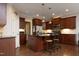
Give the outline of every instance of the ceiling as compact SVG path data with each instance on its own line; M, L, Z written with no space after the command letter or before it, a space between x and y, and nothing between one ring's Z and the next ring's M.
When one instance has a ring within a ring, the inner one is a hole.
M79 3L44 3L44 5L41 4L43 3L12 3L11 5L15 8L17 13L21 15L23 15L27 17L37 17L42 18L44 15L45 19L49 19L51 17L61 16L62 17L70 15L74 15L79 13ZM69 9L68 13L67 11L66 13L65 9ZM52 15L52 13L55 13L55 15ZM37 16L35 15L39 14L39 16ZM49 9L50 8L52 9Z

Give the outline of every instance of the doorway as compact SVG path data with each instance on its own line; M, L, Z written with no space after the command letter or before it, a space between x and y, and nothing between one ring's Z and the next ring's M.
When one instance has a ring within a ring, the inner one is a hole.
M25 29L26 35L30 35L31 29L30 22L26 22L26 28Z
M20 36L19 34L20 38L20 46L27 44L26 43L26 38L25 29L26 25L25 18L20 17L19 21L20 29L19 27Z
M20 35L19 33L20 39L20 46L25 45L26 45L27 41L27 36L31 34L31 23L29 21L25 21L25 18L20 17L19 21L20 29L19 27L20 33L19 31Z
M26 22L25 30L26 36L26 45L29 45L27 44L28 38L28 37L31 33L31 23L30 22Z
M19 33L20 39L20 46L26 45L27 43L27 36L30 35L31 31L31 23L29 21L25 21L25 20L26 19L21 17L19 22L20 28L19 27L20 33L19 31L20 35Z

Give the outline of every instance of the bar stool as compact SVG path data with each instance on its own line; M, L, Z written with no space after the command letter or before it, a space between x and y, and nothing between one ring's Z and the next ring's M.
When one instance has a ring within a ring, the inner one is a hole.
M51 51L52 50L53 40L46 40L46 49L47 51Z
M53 39L53 44L54 42L53 46L55 50L58 50L60 47L61 49L61 47L59 43L59 39Z

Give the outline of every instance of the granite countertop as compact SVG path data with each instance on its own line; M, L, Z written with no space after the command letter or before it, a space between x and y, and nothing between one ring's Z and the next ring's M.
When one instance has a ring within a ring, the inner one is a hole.
M11 38L15 38L15 36L4 36L0 37L0 39Z

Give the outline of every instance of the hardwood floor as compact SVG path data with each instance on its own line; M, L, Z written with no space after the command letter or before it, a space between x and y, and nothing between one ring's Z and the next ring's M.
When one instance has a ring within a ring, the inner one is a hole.
M61 48L57 50L53 51L52 49L51 55L49 52L45 51L39 51L37 52L32 50L25 46L21 46L21 47L16 49L16 56L79 56L79 46L68 45L62 44L61 44Z

